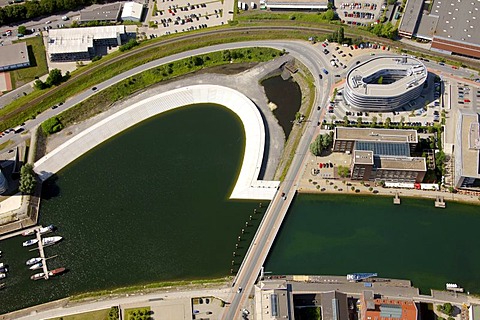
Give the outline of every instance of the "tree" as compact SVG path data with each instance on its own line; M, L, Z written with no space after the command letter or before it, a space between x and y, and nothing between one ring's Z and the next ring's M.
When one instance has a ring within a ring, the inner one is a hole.
M349 122L348 117L349 116L345 116L343 117L344 125L347 126Z
M361 127L363 119L361 118L363 117L358 117L357 120L357 127Z
M344 178L348 177L350 173L349 172L349 168L346 166L339 165L338 168L338 174L343 178Z
M18 33L21 34L25 35L27 31L26 27L22 25L18 27Z
M331 9L328 9L327 11L323 13L323 16L322 16L324 20L330 21L335 20L336 16L335 11Z
M343 44L345 39L344 38L344 28L342 27L341 26L338 32L338 43Z
M58 85L62 82L63 78L60 70L55 68L56 69L51 70L48 77L47 76L46 82L47 86Z
M390 5L394 5L396 2L396 0L387 0L387 4Z
M20 182L19 189L22 193L27 194L32 194L35 188L36 184L36 178L35 173L33 170L33 165L28 163L24 164L26 165L23 165L20 171Z
M383 84L383 76L380 76L378 79L378 84Z
M390 117L387 117L385 121L385 128L389 128L390 127L391 119Z
M378 117L374 116L372 118L371 127L374 128L377 124L378 119L376 118Z
M42 90L47 88L48 86L42 81L38 79L34 82L34 87L37 89Z

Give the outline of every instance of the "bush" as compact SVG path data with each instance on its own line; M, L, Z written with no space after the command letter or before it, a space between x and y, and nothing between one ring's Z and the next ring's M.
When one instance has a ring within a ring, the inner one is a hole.
M139 44L136 39L130 39L128 42L123 45L120 46L119 49L121 52L129 50L139 45Z
M45 134L48 135L61 131L64 127L62 123L60 121L58 117L54 117L49 119L48 119L41 124L42 129Z

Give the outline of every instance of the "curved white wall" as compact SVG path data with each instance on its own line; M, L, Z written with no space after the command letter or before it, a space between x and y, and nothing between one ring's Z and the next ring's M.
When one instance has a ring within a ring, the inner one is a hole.
M244 95L237 91L229 88L215 85L197 85L177 89L153 96L120 111L97 123L66 142L36 162L34 168L43 181L91 149L124 130L144 120L160 113L191 104L208 103L218 104L226 107L238 115L242 122L245 130L246 142L244 157L240 173L230 198L235 199L260 199L269 200L273 199L279 185L278 181L265 181L257 180L263 159L265 143L265 130L261 115L254 103Z

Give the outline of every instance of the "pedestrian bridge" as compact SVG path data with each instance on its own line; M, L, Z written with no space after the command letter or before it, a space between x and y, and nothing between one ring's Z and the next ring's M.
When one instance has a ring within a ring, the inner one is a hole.
M91 149L126 129L135 125L151 117L170 110L194 104L209 103L217 104L226 107L235 113L243 123L246 139L244 156L240 173L234 188L230 196L231 199L248 199L269 200L273 199L279 185L279 181L268 181L258 180L259 174L263 159L265 147L265 127L260 113L256 106L248 97L233 89L216 85L194 85L165 92L138 102L98 122L64 143L35 163L34 170L38 173L41 180L45 180Z

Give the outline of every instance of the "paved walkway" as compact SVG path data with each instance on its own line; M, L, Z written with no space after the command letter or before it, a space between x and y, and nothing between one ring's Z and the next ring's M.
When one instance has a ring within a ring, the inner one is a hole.
M91 149L122 131L144 120L160 113L191 104L208 103L223 105L237 114L243 123L246 136L244 159L239 177L230 197L234 199L273 199L280 182L257 180L261 168L265 144L265 129L261 115L254 103L244 95L230 88L212 85L197 85L173 90L143 100L114 114L90 127L58 147L35 163L35 170L43 181Z

